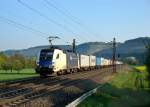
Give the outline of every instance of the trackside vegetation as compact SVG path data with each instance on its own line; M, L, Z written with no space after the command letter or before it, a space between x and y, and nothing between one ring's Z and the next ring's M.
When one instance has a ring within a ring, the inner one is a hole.
M96 93L84 100L78 107L150 107L150 95L148 81L147 79L148 73L145 66L140 66L142 67L134 67L136 68L132 70L134 71L126 72L124 72L116 74L115 75L111 81L103 85L103 87L99 89Z
M11 56L7 56L2 53L0 53L0 82L2 82L6 81L19 79L31 77L36 76L38 75L36 74L34 69L35 67L35 58L27 58L19 54L15 54Z
M146 60L145 63L147 68L148 74L149 72L148 78L150 83L150 42L148 46L146 46L147 50Z
M27 58L23 56L20 54L15 54L11 56L7 56L2 53L0 53L0 70L5 70L7 73L8 70L12 71L15 70L19 72L20 71L23 69L28 68L35 68L35 58Z

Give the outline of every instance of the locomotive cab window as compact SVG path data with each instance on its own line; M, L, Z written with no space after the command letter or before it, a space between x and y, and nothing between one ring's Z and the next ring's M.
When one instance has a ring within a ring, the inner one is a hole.
M53 52L48 50L42 50L40 54L40 60L43 60L48 61L52 60L53 56Z

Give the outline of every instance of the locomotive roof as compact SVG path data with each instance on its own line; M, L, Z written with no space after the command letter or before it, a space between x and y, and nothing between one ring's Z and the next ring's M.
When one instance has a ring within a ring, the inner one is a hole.
M46 48L41 50L42 52L53 51L55 50L53 49L58 49L63 51L64 52L74 52L72 50L68 49L63 49L59 47L52 47L50 48Z

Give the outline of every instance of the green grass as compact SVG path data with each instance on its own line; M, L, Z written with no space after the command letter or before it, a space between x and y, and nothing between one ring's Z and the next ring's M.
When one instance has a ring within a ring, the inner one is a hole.
M115 74L114 78L108 83L104 84L102 88L101 88L94 94L83 101L78 107L150 107L150 93L146 90L150 89L148 87L148 82L146 78L148 74L145 67L143 66L141 67L135 67L135 69L133 71Z
M11 72L12 71L8 71L0 70L0 82L8 81L22 79L32 77L38 76L38 74L36 74L34 69L24 69L20 71L19 72L14 70Z
M139 89L146 89L148 88L148 84L147 77L148 74L146 70L143 70L142 72L137 69L134 70L130 72L124 73L120 73L116 75L110 83L112 85L118 88L124 88Z
M4 70L0 70L0 74L17 74L15 73L19 74L17 73L22 74L35 74L35 70L33 69L24 69L20 71L12 70L12 73L11 70L6 71Z

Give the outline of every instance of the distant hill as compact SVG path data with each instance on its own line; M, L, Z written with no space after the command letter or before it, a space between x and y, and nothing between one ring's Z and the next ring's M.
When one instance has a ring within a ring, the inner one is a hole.
M133 40L128 40L123 43L119 44L117 47L117 54L119 54L121 59L123 59L123 58L132 56L137 58L139 61L140 62L142 62L143 63L145 59L145 55L146 49L144 43L144 41L146 41L150 43L150 38L148 37L140 37L142 38L131 39ZM110 58L112 58L112 48L107 48L109 49L105 49L101 51L94 53L94 55L99 56Z
M77 52L83 54L93 54L101 51L105 49L109 49L112 45L112 43L98 42L87 42L89 43L84 43L77 46ZM118 46L120 43L117 43Z
M128 40L123 43L117 43L117 53L121 55L120 56L121 59L126 57L133 56L139 59L140 62L143 62L144 60L145 53L146 51L143 41L147 41L150 42L150 38L148 37L139 37L141 38L131 39L133 40ZM78 53L85 54L92 54L98 56L109 58L112 58L112 43L98 42L87 42L89 43L84 43L77 46L76 48ZM40 50L44 48L48 48L48 46L38 46L36 47L32 47L27 49L17 50L10 50L4 51L4 55L5 54L9 56L18 53L24 55L26 57L35 57ZM58 47L65 50L71 50L72 48L71 46L65 45L57 45L57 47Z
M16 54L20 54L26 57L33 57L37 56L37 55L40 51L42 49L49 48L49 46L36 46L38 47L27 48L29 49L15 50L9 50L3 51L4 54L8 56L10 56ZM62 49L69 50L71 50L72 47L67 45L58 45L56 46Z
M90 55L103 50L105 49L109 49L111 46L111 44L110 43L98 42L87 42L89 43L84 43L77 46L76 49L77 53ZM42 49L50 47L48 46L38 46L36 47L32 47L27 49L17 50L7 50L3 52L4 54L10 56L16 54L21 54L26 57L33 57L37 55L37 53ZM72 46L66 45L55 45L55 47L58 47L64 50L72 50Z

